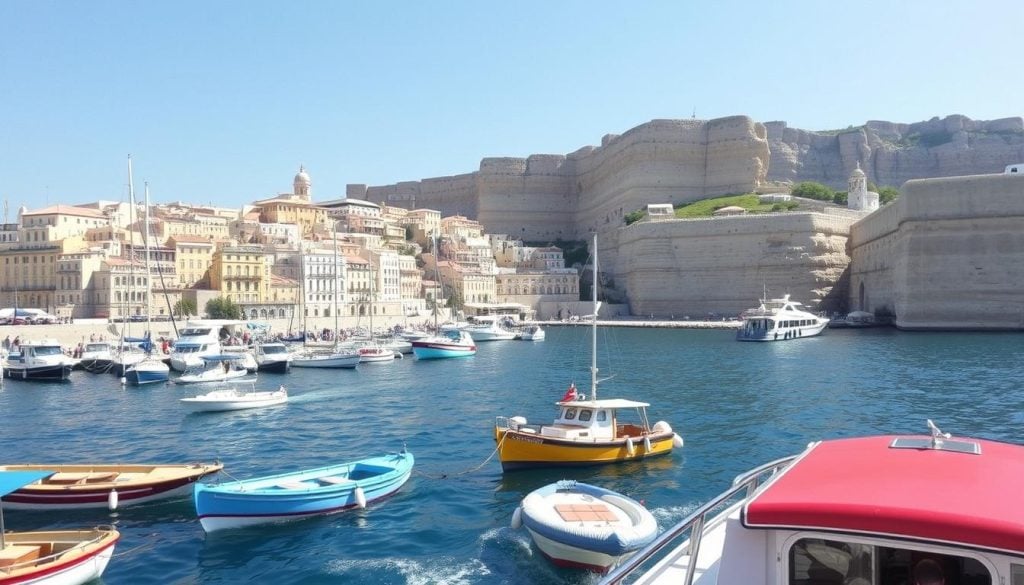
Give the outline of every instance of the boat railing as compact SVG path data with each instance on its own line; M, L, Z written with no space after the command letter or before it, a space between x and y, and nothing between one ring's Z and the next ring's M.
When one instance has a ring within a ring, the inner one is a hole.
M799 456L789 456L765 464L741 475L735 479L731 488L703 505L681 521L661 534L651 543L627 559L603 578L599 585L610 585L622 583L660 552L683 537L688 535L689 543L685 545L690 553L685 578L680 585L692 585L703 529L712 513L716 513L725 505L740 496L744 500L751 497L764 480L769 479L792 463Z

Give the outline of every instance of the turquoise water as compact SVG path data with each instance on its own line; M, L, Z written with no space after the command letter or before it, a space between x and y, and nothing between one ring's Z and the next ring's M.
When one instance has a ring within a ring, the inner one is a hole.
M418 472L398 494L366 509L293 523L203 535L189 499L130 508L112 514L104 510L62 513L6 512L8 529L34 529L114 523L124 537L104 577L104 583L591 583L594 576L551 567L532 547L526 533L508 528L510 515L526 492L566 476L600 485L645 501L664 529L727 486L734 476L757 464L802 450L808 442L823 438L878 433L924 433L926 417L951 433L1023 442L1024 340L1013 334L912 334L887 330L829 331L821 337L781 343L737 343L729 331L601 329L599 360L602 397L624 397L651 402L651 421L666 420L685 438L686 446L672 455L649 461L587 469L516 472L503 476L495 460L469 474L493 452L492 426L496 415L523 415L532 421L546 421L571 380L584 390L589 384L589 329L552 327L543 343L509 342L484 343L474 358L418 362L410 357L391 364L360 366L358 371L295 370L287 375L261 374L258 387L288 386L292 399L285 407L237 413L184 414L176 399L197 393L196 387L166 386L121 389L112 376L75 372L71 383L45 384L8 381L0 397L0 462L189 462L219 459L237 479L346 461L408 447L416 456Z

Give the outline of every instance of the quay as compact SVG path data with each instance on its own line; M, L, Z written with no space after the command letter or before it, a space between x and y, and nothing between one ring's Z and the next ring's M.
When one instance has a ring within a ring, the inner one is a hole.
M692 320L649 320L637 317L626 317L613 320L598 320L596 324L600 327L662 328L691 329L738 329L742 324L741 320L698 321ZM574 321L534 321L529 323L549 327L572 326L589 326L592 322L588 319Z

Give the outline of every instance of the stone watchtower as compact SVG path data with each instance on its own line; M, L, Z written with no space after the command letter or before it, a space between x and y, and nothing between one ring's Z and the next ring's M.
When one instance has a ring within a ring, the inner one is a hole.
M879 209L879 194L867 190L867 179L858 162L856 168L851 174L848 181L848 208L852 210L871 212Z
M304 170L304 166L300 165L299 171L295 176L293 182L293 194L307 201L310 201L311 181L309 174Z

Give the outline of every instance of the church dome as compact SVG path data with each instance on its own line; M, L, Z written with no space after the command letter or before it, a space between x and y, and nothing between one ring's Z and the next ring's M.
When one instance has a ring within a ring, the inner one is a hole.
M300 165L299 172L295 175L293 183L297 185L300 184L307 185L307 186L311 185L311 180L309 174L305 171L304 166Z
M861 169L858 161L856 168L851 174L851 178L864 178L866 177L865 173Z

